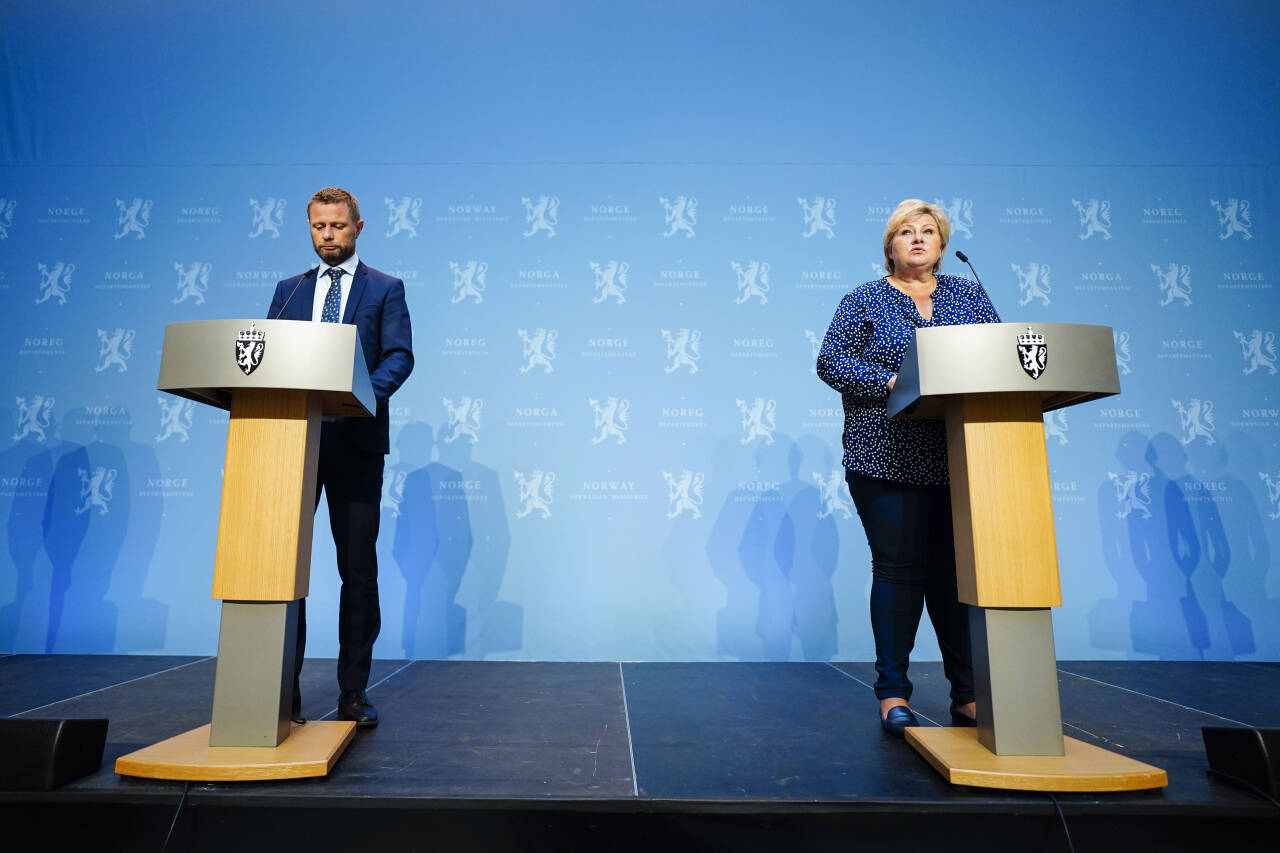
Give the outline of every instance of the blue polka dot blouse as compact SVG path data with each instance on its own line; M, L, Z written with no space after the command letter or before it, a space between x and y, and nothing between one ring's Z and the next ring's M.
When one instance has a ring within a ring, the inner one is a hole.
M817 361L817 375L841 394L844 412L843 467L871 477L912 484L947 484L948 474L944 423L939 420L907 419L889 420L886 411L889 379L897 373L917 327L1001 322L995 309L981 285L962 277L938 274L931 321L925 323L911 298L891 285L886 278L865 283L844 296L824 338Z

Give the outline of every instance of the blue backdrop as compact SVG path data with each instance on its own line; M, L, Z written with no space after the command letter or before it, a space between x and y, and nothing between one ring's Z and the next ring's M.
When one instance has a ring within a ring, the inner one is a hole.
M0 651L213 653L219 608L209 597L227 416L154 391L165 323L264 315L275 281L313 266L304 208L312 190L336 183L362 199L361 259L406 280L418 367L394 401L380 544L384 625L379 656L545 659L870 659L868 548L840 477L840 400L812 372L816 349L842 293L880 274L880 236L889 211L909 195L943 204L1004 319L1112 325L1124 394L1047 418L1065 605L1054 616L1060 658L1275 659L1280 656L1280 451L1277 153L1277 5L1267 2L910 3L796 2L226 2L191 9L154 1L9 0L0 10L0 295L4 295L0 433ZM336 654L336 572L323 508L313 554L310 654ZM926 626L917 657L937 657Z

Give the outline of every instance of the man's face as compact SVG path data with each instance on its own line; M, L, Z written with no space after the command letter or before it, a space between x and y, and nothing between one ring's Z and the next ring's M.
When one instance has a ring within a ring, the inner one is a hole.
M309 205L308 216L314 248L319 258L331 267L342 263L354 254L357 238L364 225L363 220L352 222L350 210L345 203L316 203Z

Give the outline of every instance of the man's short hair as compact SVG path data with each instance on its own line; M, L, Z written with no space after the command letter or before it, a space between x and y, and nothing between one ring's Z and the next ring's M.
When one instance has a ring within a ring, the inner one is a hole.
M316 192L311 198L307 206L308 219L311 206L316 203L327 204L333 204L342 203L347 205L353 222L360 222L359 203L355 196L343 189L335 187L326 187Z

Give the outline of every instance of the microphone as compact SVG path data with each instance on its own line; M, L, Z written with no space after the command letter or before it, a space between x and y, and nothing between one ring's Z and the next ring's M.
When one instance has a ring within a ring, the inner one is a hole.
M279 319L285 309L295 294L301 283L310 273L308 273L301 276L291 292L277 313L275 317L270 317L267 319ZM318 268L312 272L318 271Z
M985 290L985 287L982 283L972 264L969 261L968 257L960 250L956 250L955 254L957 258L968 265L972 273L973 273L978 284Z

